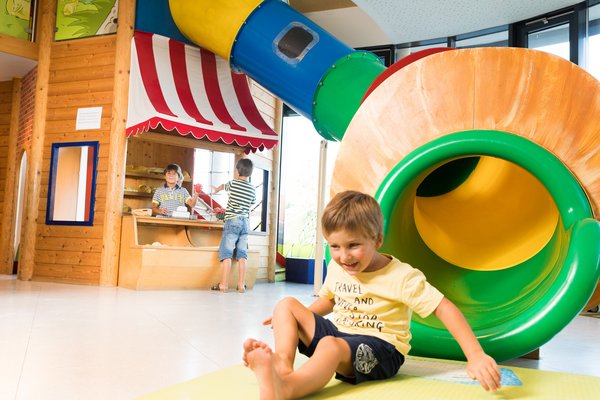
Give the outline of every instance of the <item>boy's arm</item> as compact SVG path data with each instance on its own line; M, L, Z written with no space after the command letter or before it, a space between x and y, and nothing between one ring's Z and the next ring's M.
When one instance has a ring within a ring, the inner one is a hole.
M164 214L164 213L163 209L159 208L159 206L160 204L154 201L153 200L152 207L152 211L153 215L160 215Z
M192 209L196 206L198 198L198 193L194 190L192 195L187 198L186 200L186 204L190 206Z
M223 190L225 185L226 184L222 184L218 186L214 186L213 189L213 193L217 193Z
M485 353L476 338L473 332L461 311L449 300L445 296L434 312L435 316L442 321L448 330L457 341L461 348L467 359L467 372L472 379L477 379L485 390L493 389L494 391L500 388L500 372L497 364L494 359Z
M334 303L334 299L328 299L324 297L320 297L312 303L308 308L311 311L321 316L325 316L333 311Z

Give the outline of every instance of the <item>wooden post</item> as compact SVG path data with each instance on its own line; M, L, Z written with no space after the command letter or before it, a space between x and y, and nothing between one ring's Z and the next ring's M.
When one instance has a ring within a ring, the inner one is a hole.
M128 101L131 40L133 36L136 0L119 0L118 9L118 20L113 98L111 124L111 138L109 148L107 186L106 202L103 235L103 245L101 257L100 276L100 286L116 286L118 279L119 253L120 247L122 206L123 202L124 182L126 151L126 139L125 135Z
M29 162L27 173L27 190L25 198L22 238L22 249L20 253L18 278L22 280L29 280L33 277L40 193L42 176L43 151L45 136L48 94L48 88L50 71L51 53L55 24L55 14L57 6L57 0L42 0L38 3L40 8L38 30L39 37L37 41L39 48L36 85L35 89L34 112L31 147L30 154L28 158Z
M0 259L0 274L11 274L13 268L14 250L13 246L14 238L14 232L13 228L15 217L14 211L17 197L15 183L16 179L17 163L16 157L17 153L17 140L19 123L21 92L21 78L13 78L10 126L8 138L8 142L7 163L5 185L4 191L5 195L3 206L3 219L0 229L0 248L4 250Z
M280 142L273 148L272 177L271 181L273 189L271 199L271 210L269 224L269 251L267 267L267 277L269 282L275 282L276 279L275 274L276 265L277 239L278 214L279 200L280 161L281 145L281 141ZM283 104L280 99L276 99L275 108L274 129L279 135L281 140L282 120L283 116Z

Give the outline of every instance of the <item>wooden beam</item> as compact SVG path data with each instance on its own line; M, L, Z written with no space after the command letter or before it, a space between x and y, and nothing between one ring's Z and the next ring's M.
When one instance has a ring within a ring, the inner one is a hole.
M0 33L0 52L7 53L18 56L34 60L38 60L39 47L37 43L32 42L22 39L17 38Z
M275 282L275 278L277 246L277 232L279 200L280 184L279 186L280 176L280 162L281 140L278 145L273 148L273 152L271 186L272 187L270 220L268 225L269 229L269 249L267 271L267 277L269 282ZM283 116L283 102L277 97L276 102L274 128L281 139Z
M31 280L34 270L36 236L42 173L46 120L51 53L55 24L55 14L58 0L43 0L38 3L40 9L38 30L39 36L38 42L39 48L36 87L35 86L34 116L32 130L32 136L30 153L28 158L27 187L24 212L22 238L22 249L19 261L19 268L18 277L22 280Z
M118 6L118 16L119 22L117 31L113 99L111 117L111 139L109 148L106 205L104 219L103 245L100 267L100 286L116 286L118 281L119 260L121 233L121 219L123 199L127 142L125 134L128 104L129 76L130 69L131 41L133 37L136 0L120 0Z
M16 167L17 163L16 157L17 151L17 140L19 124L20 105L21 97L21 78L13 78L11 115L8 139L7 160L6 175L4 193L3 212L3 220L0 227L0 248L4 250L0 259L0 274L11 274L13 268L14 250L13 246L14 240L14 232L15 208L18 189L15 184L17 169Z

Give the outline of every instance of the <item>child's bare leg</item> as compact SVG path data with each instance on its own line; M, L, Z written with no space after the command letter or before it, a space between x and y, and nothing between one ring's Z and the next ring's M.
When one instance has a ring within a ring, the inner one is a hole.
M321 340L312 357L297 370L289 373L281 373L278 367L277 354L273 354L268 346L259 345L257 340L253 342L247 341L244 345L245 349L255 348L246 354L250 368L255 372L259 384L261 400L284 399L293 399L302 397L320 390L329 382L336 370L350 376L352 372L350 349L348 345L344 340L332 337L326 337Z
M228 287L229 273L231 268L232 260L233 259L228 258L221 260L221 269L222 267L221 275L220 288L225 289L229 288Z
M352 376L353 371L350 346L342 339L331 337L324 337L320 341L313 355L302 366L292 373L286 376L282 377L284 383L282 387L286 390L287 398L299 398L319 391L329 382L336 371L341 373L346 376Z
M277 366L280 373L292 372L298 341L299 339L307 346L310 344L314 336L315 326L315 321L313 313L305 306L296 299L290 297L281 300L276 306L272 318L272 325L274 334L275 346L275 352L281 364Z
M255 374L259 385L260 399L263 400L280 400L286 398L282 392L282 382L281 378L277 372L273 360L273 355L271 349L268 347L257 347L245 354L249 366ZM254 342L249 345L255 345L257 341ZM245 349L248 341L244 345Z

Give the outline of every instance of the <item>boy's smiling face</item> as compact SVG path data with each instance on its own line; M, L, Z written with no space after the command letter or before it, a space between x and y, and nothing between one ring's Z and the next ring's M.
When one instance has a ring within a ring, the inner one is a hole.
M178 174L177 171L173 170L168 170L165 174L165 180L166 182L169 187L174 187L177 183L178 178Z
M378 249L382 243L381 239L366 238L362 235L343 230L332 232L327 235L327 240L330 247L330 252L333 260L351 275L355 275L361 272L372 272L382 268L386 265L389 260L384 256L378 253Z

